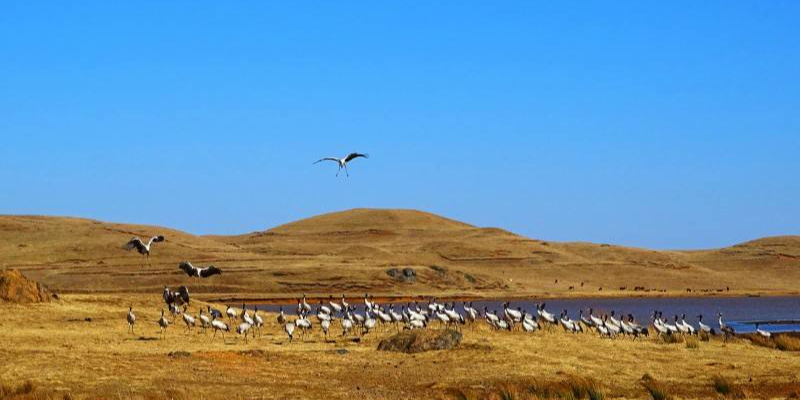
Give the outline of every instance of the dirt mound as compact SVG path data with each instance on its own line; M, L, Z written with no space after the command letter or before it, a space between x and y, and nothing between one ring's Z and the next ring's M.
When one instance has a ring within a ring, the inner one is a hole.
M49 302L51 297L50 291L43 285L35 281L28 279L17 270L0 271L0 301L5 301L17 303L28 303Z
M383 340L379 343L378 350L408 353L417 353L434 350L447 350L452 349L460 344L462 337L462 333L452 330L437 331L427 330L414 330L400 333Z

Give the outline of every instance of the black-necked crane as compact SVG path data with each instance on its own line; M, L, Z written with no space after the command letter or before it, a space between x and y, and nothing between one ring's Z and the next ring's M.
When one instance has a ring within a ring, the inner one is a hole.
M310 313L312 309L311 310L311 306L307 303L305 294L303 294L301 301L298 301L298 305L297 310L298 313Z
M264 321L262 317L258 314L258 308L255 308L254 311L253 316L254 326L256 330L260 337L261 335L261 331L264 325Z
M342 329L342 336L346 336L348 332L352 330L354 326L354 322L350 310L347 310L344 317L340 320L341 325Z
M191 328L195 326L196 322L195 318L188 313L187 312L188 307L184 306L182 317L188 331L191 332Z
M342 169L346 170L346 174L349 178L349 171L347 170L347 166L349 162L357 158L369 158L369 155L355 152L350 154L343 158L327 157L317 160L314 164L319 163L323 161L335 161L338 165L338 169L336 174L337 178Z
M284 332L287 334L290 343L292 343L293 339L293 335L295 330L295 324L287 321L283 325Z
M755 324L756 332L757 334L763 337L768 339L772 336L770 332L760 329L759 325L761 324L757 323Z
M557 323L556 319L554 314L550 313L545 310L545 303L541 303L537 308L537 311L540 318L545 321L552 325L556 325Z
M211 308L211 306L207 306L207 310L211 318L222 318L223 316L222 312L214 308Z
M222 321L218 320L216 316L215 315L211 322L211 325L214 330L214 334L212 337L212 341L216 334L217 332L221 332L223 340L224 342L225 338L224 336L225 332L230 332L230 329L228 325Z
M346 301L345 296L346 295L342 294L341 304L342 308L342 311L345 311L349 309L349 303Z
M151 252L151 247L153 243L162 242L166 240L164 236L160 235L150 238L146 245L139 237L134 237L127 242L122 248L128 251L136 249L139 254L145 256L145 260L149 265L149 256ZM141 265L144 266L144 263Z
M702 318L703 320L703 315L701 314L697 316L698 318L698 325L700 329L700 331L705 333L707 334L714 335L715 333L714 329L710 326L704 323L703 324Z
M191 262L186 261L179 264L179 268L186 273L189 277L206 278L213 276L213 275L222 274L222 270L213 265L203 268L196 267L191 264Z
M328 319L324 319L320 321L320 326L325 336L326 340L328 336L329 330L331 326L331 320L329 317Z
M211 319L208 315L204 314L204 310L201 308L199 312L198 319L199 319L203 334L207 332L207 328L211 325Z
M282 306L280 306L279 311L279 313L277 317L277 321L280 325L284 325L287 323L287 319L284 313Z
M332 311L331 312L331 307L324 305L322 300L319 300L318 311L326 314L330 315Z
M252 318L247 311L246 305L244 302L242 305L242 310L240 316L241 321L250 324L251 326L255 324L254 320Z
M241 322L238 326L236 330L236 333L244 336L244 340L246 344L248 341L247 336L248 338L248 334L252 327L252 325L246 322Z
M370 310L366 310L365 313L365 320L362 326L362 335L365 335L369 333L375 328L377 324L377 319L373 318L372 314Z
M329 301L329 306L333 313L338 313L341 315L342 309L343 311L343 306L333 300L333 296L331 295L330 294Z
M312 324L310 320L303 315L302 314L299 318L294 321L295 326L300 329L303 337L304 339L306 335L312 328Z
M734 328L727 325L723 322L723 314L720 312L718 315L719 320L717 321L719 322L720 330L724 335L724 339L726 342L728 338L735 335L735 331Z
M128 331L133 334L134 332L134 327L136 319L136 317L132 310L132 306L129 306L129 311L126 318L127 319L128 327Z
M686 316L685 314L682 314L680 323L684 328L687 332L687 333L691 335L696 335L697 331L694 327L685 320Z
M236 320L238 316L238 312L233 308L229 305L227 305L226 312L226 314L228 318L231 323Z
M161 312L161 316L157 322L160 328L160 334L162 338L165 336L166 330L169 326L169 322L164 315L164 311L162 308Z

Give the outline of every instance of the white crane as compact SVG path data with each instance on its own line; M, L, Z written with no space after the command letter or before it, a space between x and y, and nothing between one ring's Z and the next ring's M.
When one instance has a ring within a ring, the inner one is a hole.
M350 154L343 158L327 157L321 159L313 163L315 164L319 163L323 161L333 161L338 164L338 168L336 176L338 177L341 170L344 169L349 178L349 172L347 169L347 164L351 161L357 158L369 158L369 155L355 152Z
M137 250L139 254L143 255L148 263L149 265L149 256L151 251L151 247L153 243L162 242L166 240L164 236L161 235L150 238L146 245L139 237L134 237L125 244L122 248L128 251L135 249ZM143 262L142 266L145 264Z
M136 317L132 310L132 306L130 306L129 309L127 316L128 329L130 333L134 334L134 327L136 319Z

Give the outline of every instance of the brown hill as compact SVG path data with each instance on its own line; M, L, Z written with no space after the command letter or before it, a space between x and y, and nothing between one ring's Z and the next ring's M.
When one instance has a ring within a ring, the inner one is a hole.
M586 243L560 243L531 240L497 228L480 228L420 211L358 209L313 217L265 231L236 236L196 236L167 228L120 224L72 218L0 216L0 265L16 268L56 289L73 292L160 292L162 285L188 284L193 292L270 297L336 293L397 295L532 296L649 295L700 293L796 293L800 274L800 237L794 236L761 239L727 248L701 251L660 251ZM120 247L133 236L145 238L158 234L166 235L168 241L154 245L150 266L142 267L143 257ZM205 280L191 279L176 268L183 259L198 265L213 263L224 270L224 275ZM403 281L386 273L391 268L413 268L417 279Z

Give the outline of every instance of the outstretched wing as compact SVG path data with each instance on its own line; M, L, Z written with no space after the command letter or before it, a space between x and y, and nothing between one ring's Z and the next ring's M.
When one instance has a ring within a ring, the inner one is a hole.
M156 243L165 241L165 237L163 235L159 235L151 238L151 242Z
M179 264L179 268L184 271L187 275L192 276L196 276L197 274L196 267L193 266L190 262L186 261Z
M180 286L178 293L181 299L185 304L189 304L190 300L189 292L187 287L185 286Z
M321 163L319 162L326 161L333 161L339 163L340 161L339 159L331 157L325 157L313 163L314 164Z
M136 249L141 252L145 250L145 246L143 242L137 237L134 237L123 246L123 249L130 251L131 250Z
M368 154L356 153L351 153L345 158L345 162L348 162L356 158L369 158L369 156Z
M205 278L215 275L219 274L220 275L222 274L222 270L212 265L206 268L200 270L199 275L200 273L200 277Z

